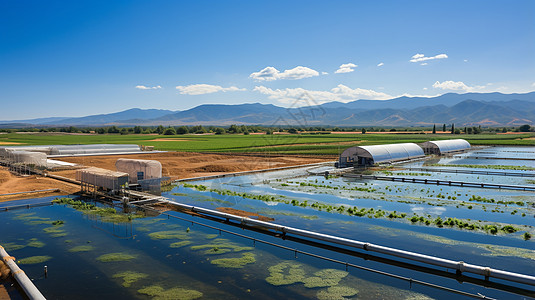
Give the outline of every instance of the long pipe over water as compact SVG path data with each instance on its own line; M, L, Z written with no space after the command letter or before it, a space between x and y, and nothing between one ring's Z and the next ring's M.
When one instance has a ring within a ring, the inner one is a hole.
M319 233L276 224L233 215L217 211L179 203L167 200L159 200L165 203L179 207L185 210L215 216L226 219L240 222L240 224L264 227L287 234L291 234L337 244L389 255L410 260L415 261L464 272L525 284L535 287L535 277L533 276L480 266L459 261L455 261L408 251L378 245Z

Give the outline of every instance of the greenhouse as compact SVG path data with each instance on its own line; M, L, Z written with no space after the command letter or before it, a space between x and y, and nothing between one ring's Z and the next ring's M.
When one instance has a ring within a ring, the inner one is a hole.
M41 152L51 157L74 156L97 155L125 154L140 153L141 149L139 145L133 144L91 144L87 145L52 145L30 146L18 146L0 147L0 158L6 159L9 152L18 151Z
M38 152L20 151L9 151L7 159L14 164L35 165L33 166L47 167L47 157L45 153Z
M463 139L454 139L450 140L429 141L422 144L422 147L426 155L427 154L435 154L440 155L444 154L457 152L464 151L471 148L470 143Z
M363 166L372 165L378 163L389 163L417 158L424 156L424 152L421 147L414 143L402 143L398 144L375 145L371 146L357 146L346 149L339 158L338 167Z

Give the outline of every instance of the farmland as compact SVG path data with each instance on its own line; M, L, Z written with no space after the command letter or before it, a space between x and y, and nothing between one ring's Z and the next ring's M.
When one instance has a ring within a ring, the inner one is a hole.
M310 134L258 135L254 134L248 135L121 135L107 134L103 135L91 134L49 134L43 133L29 134L12 133L0 135L0 145L36 145L97 144L101 143L124 144L137 144L149 146L154 146L157 150L195 152L263 153L263 155L274 154L336 155L346 148L357 145L366 145L413 142L417 143L432 140L459 138L465 139L473 145L519 145L527 146L535 144L535 133L507 134L454 135L448 134L380 134L376 133L366 134L342 134L338 133L326 134Z

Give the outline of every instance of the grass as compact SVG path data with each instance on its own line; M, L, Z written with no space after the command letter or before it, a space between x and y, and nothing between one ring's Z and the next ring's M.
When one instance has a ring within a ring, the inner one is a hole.
M535 136L533 133L505 135L489 134L472 135L430 134L331 134L324 135L308 134L268 135L177 135L173 136L153 135L78 135L40 134L23 134L11 133L0 136L0 142L12 142L24 145L52 145L56 144L63 145L111 143L116 144L135 144L153 146L159 150L195 152L249 152L269 154L311 154L336 155L350 146L413 142L417 143L432 140L460 138L465 139L473 145L533 145L533 141L524 139ZM182 141L155 141L159 139L172 139L174 138Z

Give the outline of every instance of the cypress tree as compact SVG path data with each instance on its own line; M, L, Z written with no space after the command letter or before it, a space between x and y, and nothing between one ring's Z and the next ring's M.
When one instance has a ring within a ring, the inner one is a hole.
M454 128L454 123L452 123L451 130L451 134L454 134L455 126Z
M436 134L436 125L434 124L432 132L434 134Z

